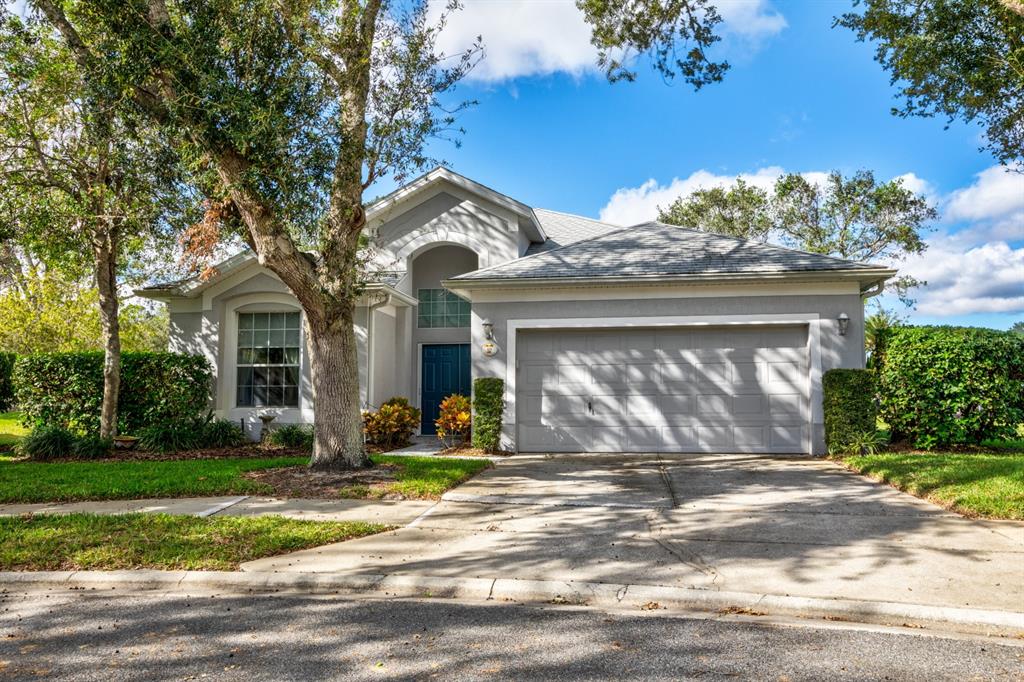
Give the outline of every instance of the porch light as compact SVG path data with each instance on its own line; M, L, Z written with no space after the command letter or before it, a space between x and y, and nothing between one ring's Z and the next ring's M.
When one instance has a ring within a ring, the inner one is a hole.
M493 323L488 319L484 319L481 323L484 333L485 339L489 341L493 340Z
M850 320L849 316L845 313L840 313L837 319L839 335L844 336L847 334L848 329Z

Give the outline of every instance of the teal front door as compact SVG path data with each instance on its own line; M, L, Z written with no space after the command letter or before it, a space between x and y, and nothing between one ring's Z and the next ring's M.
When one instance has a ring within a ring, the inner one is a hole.
M469 397L471 391L470 344L431 344L422 346L421 408L422 412L421 434L436 434L435 422L439 415L439 407L442 400L450 395L457 393Z

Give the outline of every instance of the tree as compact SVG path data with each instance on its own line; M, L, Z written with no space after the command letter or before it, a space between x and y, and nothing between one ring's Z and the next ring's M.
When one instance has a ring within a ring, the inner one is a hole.
M729 189L699 190L688 196L679 198L667 209L660 211L659 218L662 222L738 237L763 241L774 240L794 248L860 262L876 260L900 260L911 254L921 254L927 247L922 236L939 213L925 198L904 187L900 179L879 184L870 171L859 171L848 178L835 170L819 185L797 174L779 176L770 194L739 181ZM907 304L912 302L907 295L908 289L924 283L906 275L889 284Z
M747 239L766 240L773 226L768 193L761 188L747 184L743 179L737 179L735 185L729 188L702 188L685 197L679 197L667 208L660 211L658 220L670 224L694 227L707 231Z
M1017 321L1010 327L1009 331L1015 334L1024 336L1024 321Z
M0 352L12 352L20 355L49 352L92 351L104 350L98 291L88 278L76 278L58 270L48 270L40 266L26 266L16 285L0 286ZM168 318L165 310L151 311L137 304L119 305L119 334L124 352L166 350L168 334Z
M124 266L123 255L139 250L143 235L154 235L161 201L171 182L165 174L169 161L145 130L126 118L111 97L81 69L49 24L10 15L0 8L0 139L0 232L52 267L72 273L82 272L82 262L92 263L105 357L100 436L116 436L121 346L119 319L118 271Z
M905 103L892 113L901 117L942 115L950 120L979 121L985 130L986 146L1003 164L1011 166L1024 158L1024 2L1019 0L863 0L863 12L846 13L835 24L853 30L859 39L876 41L875 58L891 75L892 83L898 86Z
M454 115L464 104L443 101L479 57L479 45L453 57L436 53L434 42L443 24L429 21L426 2L397 3L384 0L132 0L32 0L70 47L80 67L128 98L139 113L160 126L166 140L186 157L210 203L209 225L241 235L264 265L282 279L302 305L308 342L316 421L312 468L354 467L367 465L361 426L354 317L356 301L364 288L366 253L358 247L365 222L364 192L384 176L400 181L432 161L424 150L427 138L455 135ZM713 40L718 17L705 0L646 0L618 10L618 3L581 1L611 77L626 75L623 65L609 55L632 51L652 53L656 68L670 78L676 68L694 86L719 79L725 65L714 65L702 52ZM672 63L672 47L693 42L687 57ZM457 0L448 0L447 12L457 9Z
M872 368L874 355L878 345L878 340L885 331L891 328L904 325L907 320L895 312L877 305L874 312L866 317L864 322L865 332L865 349L868 359L868 366Z

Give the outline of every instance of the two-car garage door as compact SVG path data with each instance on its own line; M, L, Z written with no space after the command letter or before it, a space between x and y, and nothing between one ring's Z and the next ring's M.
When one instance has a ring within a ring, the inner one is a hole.
M586 330L554 330L520 331L518 339L516 405L520 452L803 452L807 450L808 371L806 326L764 326Z

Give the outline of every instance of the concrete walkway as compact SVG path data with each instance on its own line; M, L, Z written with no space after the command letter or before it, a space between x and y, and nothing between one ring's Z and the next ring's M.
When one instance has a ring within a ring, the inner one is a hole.
M511 457L456 489L409 527L379 535L247 563L245 571L350 574L425 575L458 579L509 579L644 585L826 599L843 599L1024 612L1024 523L969 520L818 459L747 456L594 456Z
M54 514L87 513L97 514L158 513L206 517L213 516L256 516L275 515L298 519L325 521L360 521L394 525L408 524L434 505L432 501L407 500L403 501L293 499L283 499L264 497L239 496L235 497L214 497L56 503L0 505L0 516L15 516L27 514Z

